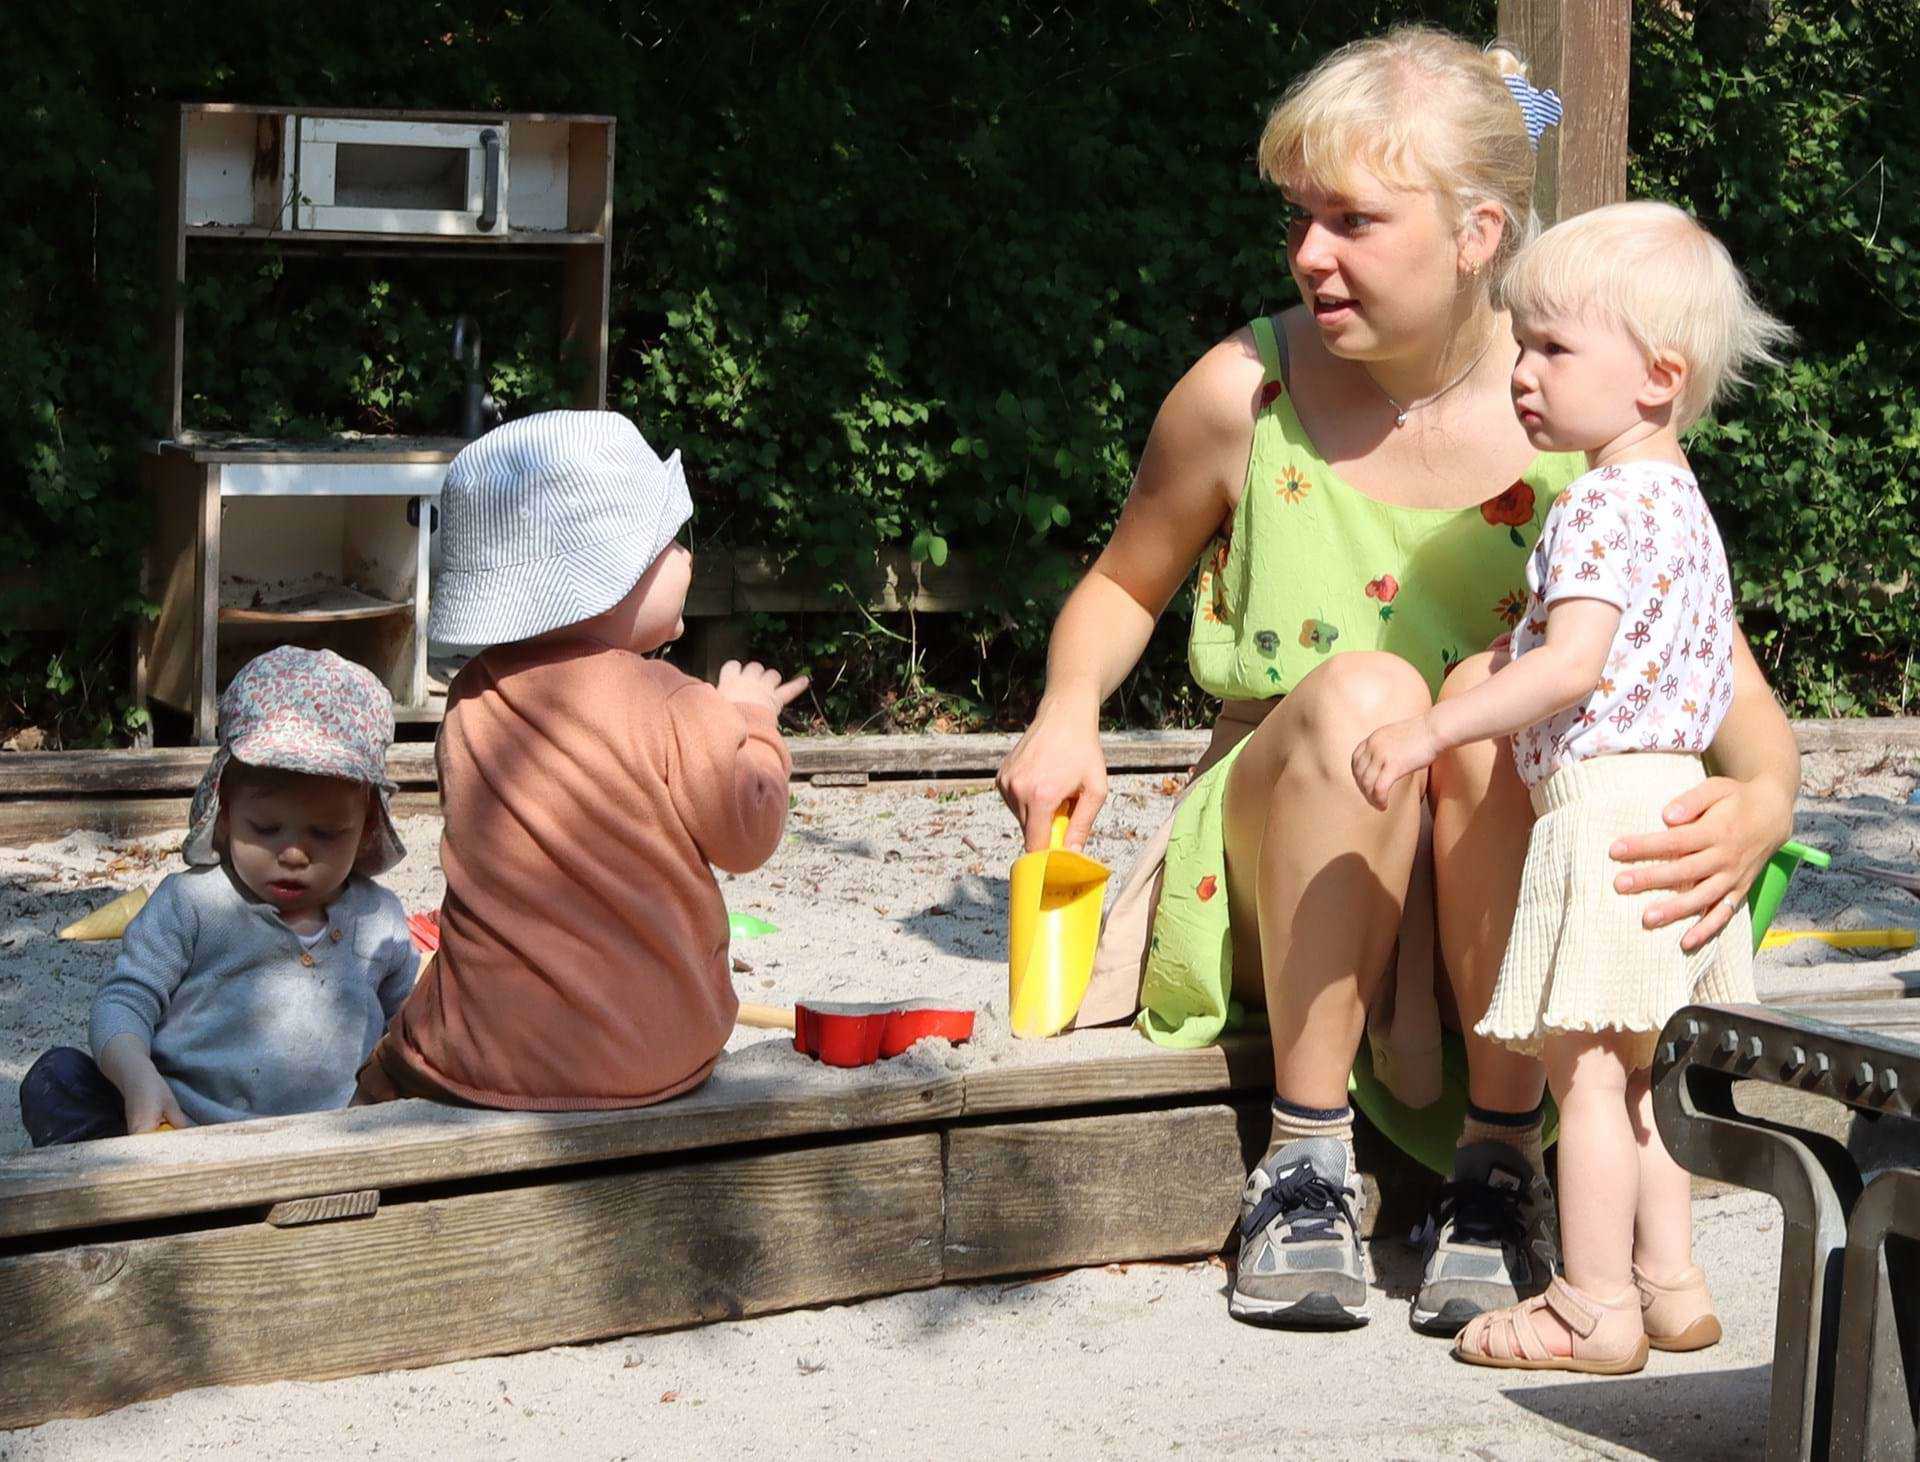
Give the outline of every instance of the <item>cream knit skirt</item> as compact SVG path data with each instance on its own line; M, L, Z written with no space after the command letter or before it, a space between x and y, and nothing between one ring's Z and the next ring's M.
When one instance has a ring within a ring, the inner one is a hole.
M1672 799L1706 778L1698 756L1666 753L1629 753L1601 756L1567 765L1530 791L1536 819L1525 863L1514 922L1488 1012L1475 1032L1534 1055L1548 1032L1618 1030L1640 1037L1629 1043L1634 1067L1650 1064L1659 1032L1670 1015L1687 1002L1755 1003L1749 914L1743 901L1717 938L1688 955L1679 944L1692 919L1649 930L1641 927L1642 914L1667 892L1616 893L1612 882L1623 867L1608 856L1616 837L1661 829L1663 809Z

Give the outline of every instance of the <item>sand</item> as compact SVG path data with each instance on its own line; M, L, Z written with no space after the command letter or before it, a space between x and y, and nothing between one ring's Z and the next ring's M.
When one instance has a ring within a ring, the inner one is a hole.
M1714 1284L1728 1339L1695 1355L1654 1355L1642 1375L1614 1380L1479 1370L1451 1361L1446 1343L1415 1335L1406 1324L1406 1298L1418 1281L1418 1254L1395 1237L1374 1242L1373 1323L1344 1335L1287 1334L1237 1325L1226 1316L1227 1271L1220 1262L1110 1266L1047 1279L969 1284L667 1333L334 1381L200 1389L93 1418L0 1435L0 1462L131 1462L212 1455L328 1459L628 1459L737 1457L842 1462L846 1459L1308 1458L1326 1462L1654 1457L1673 1462L1748 1462L1763 1450L1780 1223L1772 1199L1745 1193L1697 1205L1697 1253Z
M859 1000L930 996L978 1007L976 1040L955 1049L931 1042L900 1059L910 1067L952 1070L1144 1052L1146 1044L1124 1030L1097 1031L1043 1044L1011 1041L1006 1020L1006 875L1019 846L1012 820L986 785L891 783L859 788L796 787L787 838L770 863L752 874L722 877L730 908L776 925L776 933L735 941L735 984L742 998L776 1004L807 998ZM173 838L126 841L78 833L56 842L0 852L0 1085L16 1082L40 1050L59 1042L84 1046L91 993L110 969L118 944L62 943L57 929L138 883L151 883L179 865ZM1920 754L1901 761L1854 754L1810 757L1795 832L1807 843L1872 861L1920 869L1920 809L1907 801L1920 781ZM1920 925L1920 902L1892 888L1850 877L1802 873L1775 921L1780 926L1850 928ZM1167 812L1178 783L1166 776L1118 776L1089 848L1093 855L1124 871L1137 845ZM1843 978L1867 968L1920 983L1920 949L1901 953L1843 952L1805 943L1761 955L1762 985L1770 966L1809 979L1819 969ZM412 910L436 907L444 886L438 863L438 820L415 817L399 824L409 856L384 879ZM808 1083L862 1081L860 1074L829 1071L797 1055L781 1034L739 1029L728 1045L737 1063L758 1070L786 1070ZM25 1145L14 1103L0 1103L0 1153Z
M1753 1456L1761 1443L1778 1235L1772 1200L1741 1194L1701 1205L1701 1251L1729 1317L1729 1342L1698 1357L1658 1357L1643 1377L1617 1383L1499 1378L1450 1363L1444 1346L1411 1335L1401 1302L1417 1279L1417 1258L1391 1235L1375 1242L1376 1323L1355 1338L1280 1336L1229 1323L1218 1263L1122 1266L1037 1282L970 1285L674 1333L327 1383L212 1389L0 1437L0 1459L182 1456L234 1449L270 1456L640 1457L729 1453L810 1458L968 1451L989 1457L1306 1454L1323 1457ZM724 882L731 907L776 925L776 933L735 943L739 993L764 1002L934 995L980 1007L979 1037L963 1047L928 1042L893 1064L929 1071L1146 1051L1128 1031L1093 1032L1042 1046L1006 1035L1005 873L1018 848L1012 824L989 787L903 783L858 789L797 787L788 838L767 868ZM0 1084L14 1082L46 1045L84 1042L88 1003L118 946L62 944L53 935L66 922L173 867L173 839L127 842L81 834L0 855ZM1796 835L1839 854L1920 868L1920 758L1809 757ZM1775 922L1784 927L1920 926L1920 901L1853 877L1802 874ZM1172 778L1120 776L1089 851L1121 869L1171 803ZM1861 955L1805 944L1761 955L1761 967L1803 978L1856 978L1867 968L1895 983L1920 984L1920 951ZM735 1072L786 1072L808 1084L872 1079L808 1063L778 1034L741 1030L730 1045ZM411 909L433 907L441 891L435 819L402 822L409 858L386 879ZM12 1102L0 1106L0 1153L25 1143ZM1698 1372L1697 1384L1656 1384L1656 1377Z

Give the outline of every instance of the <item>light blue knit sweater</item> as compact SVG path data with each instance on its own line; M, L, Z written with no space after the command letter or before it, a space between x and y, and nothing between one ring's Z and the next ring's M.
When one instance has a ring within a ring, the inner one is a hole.
M167 876L127 929L114 969L93 1000L89 1037L96 1059L111 1039L126 1032L141 1036L188 1118L199 1124L344 1107L353 1095L356 1071L413 985L417 966L401 903L393 893L362 877L352 876L328 909L328 933L309 951L269 904L250 897L223 866L207 866Z

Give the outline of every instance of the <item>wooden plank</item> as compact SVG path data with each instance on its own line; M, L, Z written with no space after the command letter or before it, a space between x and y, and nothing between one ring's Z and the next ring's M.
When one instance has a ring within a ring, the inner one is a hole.
M164 457L227 465L278 465L301 466L356 465L446 465L468 442L455 437L340 435L309 440L266 438L238 434L183 431L172 437L146 443L145 451Z
M1796 1006L1845 1002L1898 1000L1920 994L1920 972L1895 970L1878 961L1865 960L1841 969L1780 964L1768 958L1760 958L1753 967L1757 993L1765 1003L1778 1006Z
M1781 1013L1849 1027L1859 1032L1890 1036L1907 1042L1920 1042L1920 999L1833 1001L1781 1007Z
M1103 1104L1202 1094L1271 1089L1273 1078L1271 1043L1263 1031L1229 1034L1213 1047L1173 1051L1139 1040L1136 1053L1094 1060L1058 1060L1022 1066L1010 1064L969 1073L965 1076L965 1113L969 1116L1027 1110Z
M429 108L347 108L302 106L290 108L285 104L266 105L255 103L204 102L182 103L182 110L219 114L276 114L292 111L301 116L345 119L459 122L523 122L610 123L615 119L608 115L535 112L469 111Z
M667 1103L627 1111L562 1113L476 1111L416 1101L235 1124L23 1152L0 1160L0 1238L250 1206L723 1145L845 1133L960 1117L1266 1089L1271 1081L1271 1048L1260 1033L1241 1033L1202 1051L1164 1051L1140 1040L1134 1053L1091 1060L1049 1060L927 1080L875 1068L847 1086L822 1090L789 1072L739 1071L723 1062L705 1088Z
M1020 738L1016 734L986 733L981 734L820 737L788 737L796 775L864 771L872 775L947 775L959 773L993 773ZM1206 747L1211 733L1195 730L1107 732L1100 740L1110 771L1182 771L1191 766Z
M1230 1106L1211 1105L1044 1122L953 1128L946 1137L945 1275L950 1280L1140 1259L1218 1252L1232 1231L1245 1176L1237 1115Z
M16 845L58 837L77 828L140 837L182 824L185 808L123 794L191 792L213 749L196 747L0 754L0 844ZM796 779L832 775L946 777L993 774L1019 738L1011 733L788 737ZM1185 771L1205 749L1210 733L1200 730L1105 732L1101 741L1110 772ZM1920 718L1888 718L1870 722L1795 722L1804 749L1879 750L1920 756ZM437 784L431 743L408 742L390 748L388 771L403 788L428 789ZM437 810L431 805L409 803L416 813Z
M194 558L194 603L191 637L194 647L192 688L187 709L191 718L191 740L203 746L214 742L217 716L218 617L222 557L221 552L222 507L219 486L220 466L203 466L197 490L199 511Z
M191 792L216 750L210 747L168 747L140 749L0 754L0 796L150 792ZM432 743L397 743L388 749L388 774L402 787L433 787L435 781Z
M158 209L157 306L156 328L158 397L161 406L160 429L170 435L179 433L182 425L183 397L185 237L183 226L186 183L185 155L188 135L188 107L170 110L156 132L160 153L157 160L155 198Z
M956 1075L927 1080L878 1069L845 1086L797 1081L792 1072L735 1071L725 1062L699 1091L655 1106L619 1111L549 1113L481 1111L414 1100L373 1106L25 1151L0 1159L0 1239L136 1221L246 1208L352 1191L446 1182L743 1143L829 1136L955 1117L964 1107L962 1080Z
M151 530L143 565L146 593L158 602L157 619L143 623L143 636L148 642L148 695L182 712L190 708L196 670L197 552L200 523L202 469L179 459L143 453L139 461L139 475L151 507ZM31 778L16 791L65 790L57 781L36 787ZM53 754L68 756L67 764L77 769L84 763L87 753ZM0 758L0 778L13 769L9 761ZM61 763L43 762L34 765L52 768ZM1 781L5 791L17 790Z
M0 753L0 797L192 792L215 749L208 747ZM945 735L932 734L787 737L797 776L825 772L862 772L885 775L955 772L993 772L1019 738L1005 733ZM1102 746L1111 771L1185 769L1206 748L1209 732L1176 730L1103 733ZM388 774L403 788L430 788L437 785L432 743L407 741L390 747L387 758Z
M185 834L191 799L147 796L126 798L56 798L11 800L0 804L0 846L21 847L59 839L77 831L95 832L115 838L147 838L171 832ZM396 817L435 816L440 812L437 792L402 792L393 797L393 812Z
M282 1229L252 1224L1 1258L0 1428L86 1415L194 1386L344 1376L726 1319L935 1285L941 1280L942 1181L939 1136L926 1134L804 1150L611 1171L554 1182L394 1203L359 1221Z
M582 373L573 404L584 409L606 409L607 394L614 148L614 123L573 126L568 141L568 179L567 224L575 233L596 236L597 242L568 249L564 260L560 352L563 359Z
M1626 197L1626 144L1631 16L1629 0L1498 0L1499 36L1514 45L1528 62L1532 85L1558 92L1566 111L1562 125L1547 129L1540 142L1534 202L1543 223L1548 224Z
M1801 753L1877 753L1891 755L1920 755L1920 716L1800 720L1792 723Z
M380 1204L380 1193L377 1188L276 1203L268 1212L264 1221L273 1227L293 1227L369 1216L377 1212Z

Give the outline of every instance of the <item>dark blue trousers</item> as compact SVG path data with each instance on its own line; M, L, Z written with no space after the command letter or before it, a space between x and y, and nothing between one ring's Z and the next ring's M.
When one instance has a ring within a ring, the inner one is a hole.
M22 1120L32 1144L37 1147L127 1135L122 1094L104 1075L90 1055L73 1047L54 1047L39 1057L22 1080L19 1093Z

